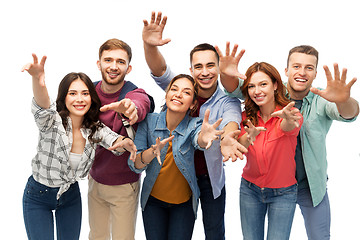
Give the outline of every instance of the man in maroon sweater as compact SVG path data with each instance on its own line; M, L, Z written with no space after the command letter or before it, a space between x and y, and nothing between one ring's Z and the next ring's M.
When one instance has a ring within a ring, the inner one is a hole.
M109 151L103 148L97 148L94 163L90 171L88 199L90 232L89 239L110 239L110 234L113 240L124 239L134 239L135 231L135 226L138 206L139 184L139 175L130 170L127 163L129 153L125 152L120 156L115 156ZM120 40L116 39L110 39L103 44L99 50L99 59L97 63L99 69L102 75L102 80L97 84L96 89L101 101L102 106L110 104L106 111L100 112L100 120L114 131L124 136L128 135L121 119L125 117L134 128L137 129L137 124L144 119L150 108L150 101L148 96L144 90L138 88L126 94L124 99L118 101L119 95L125 81L125 76L131 71L132 67L130 64L132 54L131 49L127 44Z

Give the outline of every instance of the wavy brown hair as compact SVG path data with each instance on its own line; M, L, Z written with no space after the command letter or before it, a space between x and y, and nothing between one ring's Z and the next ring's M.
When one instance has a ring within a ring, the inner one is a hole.
M245 74L246 75L246 79L243 84L241 88L242 93L245 99L245 111L247 120L250 120L256 127L258 124L258 117L257 113L259 110L259 106L249 97L248 90L248 86L251 78L253 74L260 71L264 73L269 76L273 84L277 84L277 89L274 93L275 101L276 106L285 107L291 101L286 98L285 93L285 88L282 82L281 77L279 73L274 66L268 63L264 62L256 62L248 68Z
M186 74L178 74L180 75L176 75L171 81L167 87L165 92L168 93L171 87L174 83L175 81L179 79L184 78L188 79L192 84L194 88L194 90L193 103L195 104L193 108L189 111L189 115L193 116L192 115L197 109L198 103L197 99L198 97L199 85L197 81L191 76ZM166 103L165 103L162 108L162 110L165 110L166 108Z
M89 77L85 74L80 72L79 73L71 72L65 76L59 84L58 93L56 101L56 109L60 116L61 116L63 125L66 130L68 125L68 121L69 111L66 106L65 99L68 93L68 90L72 82L79 79L85 83L88 88L91 99L91 104L90 108L86 114L85 113L84 118L82 126L91 130L91 132L88 138L90 142L95 143L99 142L102 140L93 138L96 131L103 126L99 120L99 110L101 106L101 102L96 92L95 87L93 83Z

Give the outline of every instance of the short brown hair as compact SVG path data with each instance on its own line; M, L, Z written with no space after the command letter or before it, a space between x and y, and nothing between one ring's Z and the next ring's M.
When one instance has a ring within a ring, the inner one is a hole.
M309 45L301 45L293 48L289 51L287 62L287 67L289 66L289 62L290 56L294 53L303 53L308 55L312 55L316 57L316 66L314 67L317 67L318 63L318 51L313 47Z
M125 50L129 58L129 63L130 63L132 56L132 51L129 45L123 41L115 38L107 40L105 43L104 42L101 46L99 50L99 59L101 59L102 54L104 51L120 49Z

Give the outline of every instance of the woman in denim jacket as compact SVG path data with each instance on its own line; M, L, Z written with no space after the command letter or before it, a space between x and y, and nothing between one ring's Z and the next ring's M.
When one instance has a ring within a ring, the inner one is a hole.
M213 142L224 131L216 130L222 119L217 120L213 125L208 124L209 110L205 114L204 121L198 118L192 118L189 114L191 110L195 110L198 85L190 75L180 74L173 78L166 91L166 109L160 113L149 113L146 118L138 127L134 142L138 149L138 153L134 162L129 159L128 163L132 170L139 173L146 170L146 176L143 184L141 196L141 205L143 212L143 222L147 239L179 239L183 240L191 239L197 210L199 194L194 165L194 149L200 149L209 148Z

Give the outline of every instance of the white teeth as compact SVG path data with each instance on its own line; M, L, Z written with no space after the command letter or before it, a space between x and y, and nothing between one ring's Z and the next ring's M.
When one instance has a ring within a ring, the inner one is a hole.
M306 79L304 79L296 78L295 80L299 82L306 82Z
M172 101L175 103L179 104L183 104L179 101L174 99Z

